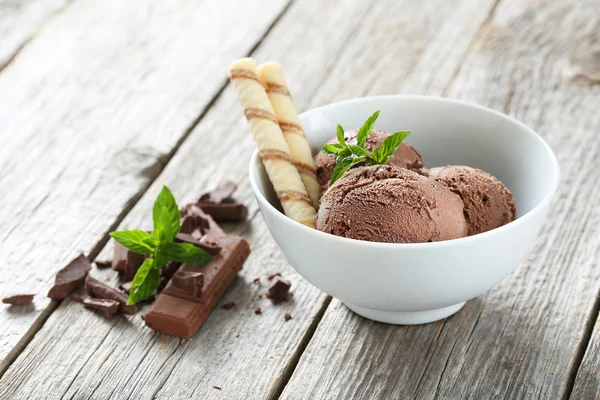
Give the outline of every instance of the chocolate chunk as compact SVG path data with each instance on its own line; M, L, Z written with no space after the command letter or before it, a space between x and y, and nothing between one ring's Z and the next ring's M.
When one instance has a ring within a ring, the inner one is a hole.
M201 195L198 201L200 203L207 203L220 204L225 200L230 198L237 188L237 186L235 183L225 180L214 189Z
M132 315L136 313L135 305L127 305L128 296L106 285L90 276L88 276L85 281L85 289L89 296L101 299L107 299L116 301L119 303L121 312L125 314Z
M293 318L291 314L287 313L285 313L284 316L285 321L288 321L292 319Z
M35 295L33 294L16 294L18 295L14 295L6 297L2 299L2 303L22 306L31 304Z
M190 234L198 230L202 233L209 229L208 220L197 215L190 215L183 217L181 224L180 232Z
M256 307L254 311L254 313L258 315L262 314L262 310L261 307Z
M223 309L228 310L232 309L237 305L233 302L227 302L220 307Z
M114 243L114 254L112 262L112 269L117 271L123 274L122 281L132 281L138 270L145 260L146 256L134 252L126 248L117 242Z
M174 281L170 282L151 307L146 315L145 324L152 329L179 337L191 337L201 326L235 277L250 253L249 243L241 237L218 235L213 234L209 239L215 241L222 249L221 253L213 257L211 261L202 267L191 267L184 264L180 270L184 272L201 272L204 276L204 285L201 296L197 298L187 295L182 291L174 287Z
M175 239L176 242L185 243L191 244L203 250L212 255L218 254L222 250L219 246L214 244L204 243L194 238L192 235L184 233L178 233Z
M181 291L188 295L196 298L200 297L204 284L204 274L200 272L178 271L173 276L171 280L173 288Z
M119 302L114 300L106 299L99 299L91 297L90 298L86 298L82 301L85 306L97 310L101 314L108 318L116 313L119 308Z
M275 273L271 273L267 276L268 280L271 280L277 276L281 276L281 273L277 272L273 272Z
M130 282L124 282L118 285L120 286L117 287L123 291L128 294L130 294L129 293L131 289L132 281L128 281Z
M48 293L48 297L55 299L63 299L83 285L85 278L91 269L91 265L88 259L82 254L80 254L56 274L55 283Z
M157 294L161 293L164 289L173 276L181 266L181 262L170 262L161 268L159 282L156 289Z
M285 300L287 296L286 296L291 286L291 281L285 280L280 277L276 277L275 280L269 288L268 292L266 293L266 297L270 298L274 303L278 303Z
M95 260L94 262L99 269L103 269L106 268L111 267L112 263L112 260Z
M198 206L206 213L211 216L218 221L241 221L246 219L248 215L248 211L247 207L243 204L239 203L224 203L220 204L204 203L197 203Z
M206 213L199 207L194 203L190 203L183 207L181 211L182 215L187 216L195 216L199 217L206 222L203 222L204 226L201 230L201 234L211 233L225 235L224 231L220 227L214 220L211 216Z

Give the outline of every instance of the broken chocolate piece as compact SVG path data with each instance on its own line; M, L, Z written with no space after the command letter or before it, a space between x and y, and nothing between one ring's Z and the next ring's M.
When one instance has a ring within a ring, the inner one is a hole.
M230 181L226 180L221 183L214 189L201 195L198 201L200 203L207 203L220 204L225 200L230 198L237 188L236 184Z
M188 215L183 218L181 224L180 232L183 233L191 234L196 231L204 232L209 228L207 220L197 215Z
M145 260L145 255L136 253L126 248L117 242L114 242L114 254L112 262L112 269L117 271L123 274L122 280L126 281L131 281Z
M194 238L192 235L184 233L178 233L175 239L176 242L185 243L191 244L203 250L212 255L218 254L222 250L218 245L202 242Z
M102 269L106 268L111 267L112 263L112 260L95 260L94 263L96 264L97 268Z
M71 261L56 274L55 283L48 293L48 297L55 299L63 299L83 285L85 278L91 269L91 265L88 259L82 254L81 254Z
M2 299L2 303L8 304L15 305L23 306L31 304L35 295L33 294L18 294L10 296L9 296Z
M204 212L211 216L218 221L241 221L246 219L248 215L248 211L247 207L243 204L239 203L223 203L219 204L205 203L197 203L197 206L201 208Z
M256 307L254 311L254 313L258 315L262 314L262 310L261 307Z
M282 276L281 273L277 272L273 272L275 273L270 273L267 277L268 280L271 280L277 276Z
M83 298L79 293L75 293L74 295L73 293L72 299L77 302L82 303L83 303Z
M158 297L146 315L145 324L152 329L175 336L183 338L189 338L199 329L235 277L250 253L250 246L244 238L219 234L209 233L209 240L214 241L222 248L221 253L217 255L208 263L200 267L193 267L183 264L181 268L182 272L201 272L204 276L204 286L200 297L198 298L189 295L174 286L174 282L172 280Z
M270 298L274 303L278 303L285 300L288 292L291 286L291 281L285 280L280 277L276 277L274 282L269 288L268 292L266 293L266 297Z
M85 289L89 296L101 299L107 299L116 301L119 303L121 312L125 314L131 315L135 314L136 310L135 305L127 305L128 296L106 285L90 276L88 276L85 281Z
M119 308L119 302L114 300L106 299L99 299L91 297L83 299L82 303L87 307L92 308L96 310L103 315L108 318L115 314Z
M228 310L232 309L237 305L233 302L227 302L220 307L223 309Z
M161 268L159 282L156 289L156 293L159 294L161 293L173 276L181 266L181 262L170 262Z
M124 292L128 294L130 294L129 293L131 289L132 281L128 281L130 282L124 282L120 284L119 285L118 287Z
M287 313L285 313L284 316L285 321L288 321L292 319L293 318L291 314Z
M200 272L178 271L173 276L171 280L173 287L181 291L190 296L195 297L200 297L204 283L204 274Z
M260 278L258 277L256 278L254 278L253 283L258 284L260 283Z
M224 231L220 227L214 220L211 216L206 213L199 207L194 203L190 203L183 207L181 211L182 215L187 216L197 216L204 220L203 224L205 227L201 229L201 233L204 234L211 232L217 234L225 235Z

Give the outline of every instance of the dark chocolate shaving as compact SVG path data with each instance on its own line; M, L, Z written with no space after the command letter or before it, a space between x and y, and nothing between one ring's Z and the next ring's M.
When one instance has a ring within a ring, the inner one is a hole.
M55 299L63 299L83 285L85 278L91 269L91 265L88 259L82 254L80 254L56 274L55 283L48 293L48 297Z
M291 314L287 313L285 313L284 316L285 321L288 321L292 319L293 318Z
M277 276L281 276L281 273L277 272L273 272L273 273L268 274L267 279L270 280L271 280Z
M203 288L204 282L204 274L199 272L177 271L173 276L171 280L173 286L181 290L187 294L196 297L200 296Z
M92 297L117 301L119 303L121 312L125 314L132 315L136 313L135 305L127 305L128 296L106 285L90 276L88 276L85 281L85 288L87 293Z
M221 247L215 244L208 243L206 242L202 242L194 238L192 235L184 233L178 233L175 239L176 242L185 243L191 244L203 250L212 255L216 255L220 253Z
M262 314L262 310L261 307L256 307L254 311L254 313L258 315Z
M291 287L291 281L285 280L280 277L276 277L274 281L266 294L266 297L270 298L274 303L278 303L286 300L288 291Z
M86 298L81 301L87 307L97 310L99 313L108 318L115 314L119 308L119 302L114 300L106 299L100 299L89 297L91 298Z
M96 264L97 268L102 269L107 268L112 266L112 260L95 260L94 263Z
M23 306L31 304L35 295L33 294L17 294L15 295L9 296L2 299L2 303L14 305Z
M220 204L225 200L230 198L237 188L237 186L235 183L225 180L214 189L201 195L198 201L200 203L207 203Z
M223 309L228 310L232 309L237 305L233 302L227 302L220 307Z

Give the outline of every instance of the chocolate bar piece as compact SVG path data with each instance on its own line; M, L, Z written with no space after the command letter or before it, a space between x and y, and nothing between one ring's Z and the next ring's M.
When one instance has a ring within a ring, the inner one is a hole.
M16 294L18 295L14 295L6 297L2 299L2 303L22 306L31 304L33 300L34 296L34 294Z
M205 231L209 228L208 224L208 220L205 219L197 215L188 215L183 218L181 225L180 232L190 234L198 230L203 233Z
M85 289L89 296L101 299L107 299L116 301L119 303L121 312L128 315L132 315L136 313L135 305L127 305L128 296L110 287L88 275L85 281Z
M63 299L83 285L85 278L91 269L91 265L88 259L82 254L80 254L56 274L55 283L48 293L48 297L55 299Z
M115 314L119 308L119 302L114 300L106 299L99 299L90 297L82 299L82 303L87 307L92 308L96 310L103 315L108 318Z
M173 276L179 269L182 263L179 262L170 262L161 268L159 282L156 291L157 294L161 293Z
M208 253L212 255L217 255L222 249L217 245L199 241L199 240L195 239L192 235L184 233L178 233L175 239L176 242L185 243L191 244L197 247L202 249Z
M213 241L222 248L221 253L213 257L211 261L202 267L192 267L184 264L179 271L186 272L202 273L204 277L204 285L199 297L192 296L179 288L171 281L152 305L145 317L145 324L152 329L175 336L183 338L189 338L199 329L237 274L250 253L250 246L244 238L233 236L213 235L209 234L208 241Z
M291 282L280 277L276 277L273 283L269 288L266 297L271 299L274 303L278 303L285 300L288 292L291 287Z
M136 253L126 248L117 242L114 243L114 254L112 262L112 269L117 271L123 274L122 279L127 282L132 280L145 259L145 255Z
M204 212L208 214L218 221L241 221L246 219L248 215L248 211L247 207L243 204L239 203L223 203L219 204L205 203L197 203L197 206L201 208Z
M207 203L220 204L225 200L230 198L237 188L237 186L235 183L226 180L220 184L214 189L201 195L198 201L200 203Z

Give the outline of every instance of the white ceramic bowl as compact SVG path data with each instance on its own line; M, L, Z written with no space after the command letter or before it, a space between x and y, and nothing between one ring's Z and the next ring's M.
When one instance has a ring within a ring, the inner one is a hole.
M279 211L278 201L257 153L253 155L250 164L250 181L268 228L291 265L308 281L326 293L343 301L347 307L366 318L393 324L415 324L431 322L447 317L458 311L467 301L485 292L506 278L526 256L540 228L559 181L558 162L550 147L531 128L501 113L479 106L442 98L398 95L362 98L332 104L308 111L300 116L310 144L315 152L329 139L335 135L335 126L339 123L346 129L357 129L375 110L382 110L375 128L389 131L408 130L413 131L407 141L421 153L426 167L449 165L466 165L484 170L501 180L514 194L518 217L515 221L497 229L473 236L449 241L413 244L376 243L339 237L308 228L287 217Z

